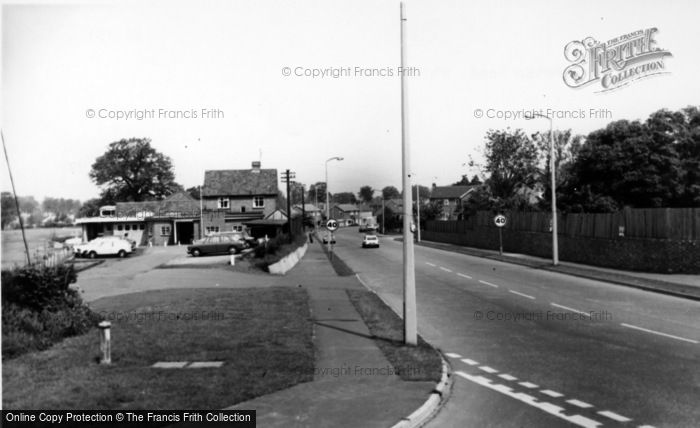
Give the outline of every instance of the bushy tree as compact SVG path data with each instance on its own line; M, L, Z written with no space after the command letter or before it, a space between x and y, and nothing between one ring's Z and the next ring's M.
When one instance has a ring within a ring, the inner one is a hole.
M147 138L130 138L111 143L105 153L96 159L92 166L89 176L97 185L103 187L101 198L103 203L114 203L118 201L140 201L161 199L183 189L180 185L175 182L171 158L155 150L150 144L151 140Z
M374 189L370 186L366 185L361 187L359 193L358 192L359 200L366 203L367 203L371 202L373 198L374 193Z
M505 200L515 195L519 188L526 187L533 187L539 177L540 173L537 167L538 153L536 146L530 138L519 129L514 131L507 130L491 130L487 131L485 150L486 163L485 168L490 174L488 183L494 196Z
M383 197L385 200L398 198L402 195L401 194L397 188L393 186L387 186L382 189L382 193Z

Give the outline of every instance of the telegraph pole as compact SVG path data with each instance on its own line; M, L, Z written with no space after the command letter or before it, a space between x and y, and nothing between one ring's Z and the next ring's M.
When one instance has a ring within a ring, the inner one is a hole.
M288 218L287 223L290 243L292 241L291 212L291 207L290 180L295 178L295 174L288 169L283 173L282 179L286 181L287 203L286 202L287 208L287 216Z
M404 74L405 57L404 46L405 26L404 5L401 1L400 7L401 75L401 93L402 157L403 208L403 257L404 269L403 273L404 291L404 340L407 345L417 345L417 313L416 304L414 246L411 227L412 221L412 198L410 170L410 156L407 125L406 84Z

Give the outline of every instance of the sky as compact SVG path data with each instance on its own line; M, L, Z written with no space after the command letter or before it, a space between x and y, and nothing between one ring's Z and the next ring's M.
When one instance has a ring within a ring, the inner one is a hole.
M358 192L362 185L401 187L401 105L399 1L309 1L177 1L5 2L2 6L1 124L18 194L42 199L47 196L85 200L99 195L99 189L88 177L91 166L111 142L126 138L150 138L154 147L172 159L177 182L187 187L203 184L204 170L249 168L252 161L261 160L263 168L290 169L303 184L323 181L327 164L330 192ZM553 127L584 135L616 119L643 120L660 108L676 110L699 102L700 28L700 3L690 0L661 3L656 1L407 1L405 31L407 133L413 183L447 185L479 171L466 165L470 156L479 161L488 129L523 128L528 134L549 129L547 119L523 120L522 111L535 109L551 116ZM655 27L654 45L672 54L663 58L664 73L633 81L619 89L603 92L599 81L576 89L566 85L562 73L571 64L564 55L567 44L590 37L601 42ZM10 190L8 168L3 161L0 189ZM343 161L325 161L338 155Z

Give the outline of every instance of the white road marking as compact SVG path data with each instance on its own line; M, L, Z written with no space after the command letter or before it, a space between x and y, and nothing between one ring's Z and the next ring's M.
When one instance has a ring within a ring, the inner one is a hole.
M528 382L521 382L518 384L524 387L532 389L540 387L538 385Z
M428 265L434 267L436 267L436 265L432 263L428 262L425 263Z
M451 272L453 271L449 269L444 267L440 266L440 269L447 272Z
M631 419L615 413L611 411L602 411L596 412L601 415L602 415L619 422L627 422L631 421Z
M699 343L698 341L668 334L652 330L647 329L633 325L628 324L624 323L621 323L622 326L642 331L649 333L667 337L695 344Z
M541 390L540 392L551 397L558 398L563 396L564 395L560 393L552 390Z
M461 358L461 356L460 354L452 353L446 353L445 355L450 358Z
M497 288L498 286L498 285L490 283L485 281L479 280L478 282L492 287Z
M504 379L509 381L513 381L517 380L517 377L515 377L509 374L499 374L498 376Z
M479 369L488 373L495 373L499 372L497 370L492 368L488 366L480 366Z
M583 408L589 408L594 406L590 404L576 399L570 399L572 400L567 400L566 402L575 406Z
M567 310L573 312L577 313L590 317L590 314L585 312L562 305L552 302L551 305L555 307Z
M507 290L511 293L534 300L535 298L535 297L522 293L512 290Z
M472 277L461 273L457 273L458 276L468 279L472 279Z
M465 359L461 359L461 361L469 365L476 365L479 363L475 361L470 359L464 358Z
M496 384L492 384L490 380L482 376L473 376L457 370L456 374L465 379L477 384L491 389L539 409L554 416L565 420L579 426L586 428L595 428L603 424L583 416L579 415L568 416L562 412L564 409L551 403L538 401L533 397L527 394L513 392L512 389L504 385Z

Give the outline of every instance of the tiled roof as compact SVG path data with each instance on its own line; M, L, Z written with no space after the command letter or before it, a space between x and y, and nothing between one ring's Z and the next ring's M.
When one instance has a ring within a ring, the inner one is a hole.
M461 198L469 192L480 185L470 185L468 186L442 186L433 188L429 199L456 199Z
M277 169L262 169L256 170L248 169L246 170L213 170L205 171L204 185L202 191L203 197L226 196L272 195L277 195L278 191L277 180Z
M359 209L356 205L352 204L339 204L335 205L335 207L340 210L345 212L352 211L359 211Z

